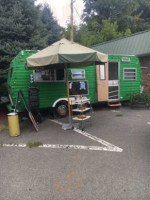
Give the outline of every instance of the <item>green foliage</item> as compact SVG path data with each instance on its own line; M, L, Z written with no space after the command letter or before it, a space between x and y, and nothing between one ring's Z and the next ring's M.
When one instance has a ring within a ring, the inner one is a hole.
M64 35L66 39L70 40L71 28L69 23L67 26L67 28L63 28L62 33L62 35ZM78 27L74 25L74 40L77 42L79 42L79 36Z
M125 31L128 27L132 32L136 32L140 30L141 30L141 21L143 24L142 30L146 30L144 29L150 27L149 19L150 17L149 13L150 11L150 1L148 0L98 0L84 0L85 5L84 16L84 20L87 22L92 19L97 19L98 23L102 23L102 20L110 18L112 22L117 21L118 26L118 30L121 32Z
M81 26L78 35L79 41L83 44L89 46L100 43L110 40L130 35L132 33L145 30L149 28L150 28L150 1L148 0L93 0L84 0L85 7L83 17L84 25Z
M145 102L150 102L150 94L148 93L140 93L142 94L136 93L131 93L130 96L130 102L132 103Z
M107 41L113 39L119 38L125 36L130 35L131 33L130 29L128 29L124 32L119 32L118 29L118 25L116 21L115 22L111 22L111 20L109 19L105 20L102 20L102 24L101 25L95 20L91 21L91 23L87 25L82 25L80 28L78 35L79 40L82 44L90 47L90 46Z
M46 5L42 6L35 6L35 0L0 0L0 78L0 82L6 77L1 73L9 67L10 63L20 50L25 49L41 49L45 47L58 40L61 29L54 18L50 8Z
M116 117L123 117L123 114L116 114Z
M90 29L89 31L89 28L85 25L83 25L80 30L79 33L79 35L80 43L86 46L90 46L96 43L97 43L99 33L98 35L97 32Z
M46 37L46 42L50 45L58 40L59 40L60 36L61 27L60 27L55 19L54 20L53 14L48 4L45 4L41 11L41 20L43 24L42 35L45 39Z
M0 94L3 95L7 95L7 88L6 84L1 84L0 87ZM4 81L5 81L5 80L4 79Z
M103 41L106 41L117 38L122 37L123 35L122 33L118 31L118 26L116 21L113 23L110 22L110 20L104 20L102 21L103 25L101 32L100 32L102 36Z
M30 148L37 147L44 145L43 144L42 142L32 142L34 143L30 142L26 145Z
M60 27L54 19L50 8L46 5L43 7L36 7L33 0L10 0L12 1L4 0L0 0L0 57L0 70L8 67L13 57L22 49L40 49L45 47L51 42L55 41L59 39Z

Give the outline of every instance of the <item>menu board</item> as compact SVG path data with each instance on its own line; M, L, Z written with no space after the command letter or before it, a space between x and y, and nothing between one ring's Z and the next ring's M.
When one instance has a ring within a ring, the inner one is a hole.
M39 91L38 87L29 87L29 91L28 89L29 93L29 104L31 108L38 108L39 106Z
M88 82L86 81L70 81L69 84L69 89L70 95L88 95Z

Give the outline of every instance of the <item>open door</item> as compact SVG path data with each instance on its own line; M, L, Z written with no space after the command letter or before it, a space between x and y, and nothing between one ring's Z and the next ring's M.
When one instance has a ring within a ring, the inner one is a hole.
M109 62L108 70L108 74L109 82L108 80L109 92L109 102L115 102L119 100L120 99L119 92L119 63L117 62Z
M105 64L96 65L97 81L97 90L98 102L101 102L108 101L108 63L103 63Z

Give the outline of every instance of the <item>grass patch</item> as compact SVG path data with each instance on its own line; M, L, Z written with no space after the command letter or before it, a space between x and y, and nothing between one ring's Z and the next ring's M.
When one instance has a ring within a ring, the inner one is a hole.
M0 147L3 147L3 142L0 142Z
M116 117L123 117L123 114L116 114Z
M43 144L42 142L32 142L34 143L30 142L26 145L30 148L37 147L44 145Z

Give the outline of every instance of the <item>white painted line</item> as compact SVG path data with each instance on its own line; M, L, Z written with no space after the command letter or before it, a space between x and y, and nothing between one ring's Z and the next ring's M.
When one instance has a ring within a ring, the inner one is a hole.
M110 149L105 147L91 146L74 145L58 145L60 144L54 145L49 144L45 144L42 146L38 146L41 148L45 148L60 149L71 149L84 150L88 150L103 151L112 151L114 150L110 148Z
M1 147L13 147L26 148L27 146L27 144L1 144Z
M114 151L118 152L122 152L124 150L110 143L108 143L108 142L101 139L86 132L82 131L79 129L74 129L72 130L87 137L105 146L110 150L111 149ZM63 124L57 120L50 120L53 122L57 124L62 126Z
M44 144L42 145L41 145L37 147L32 147L35 148L42 148L57 149L66 149L70 150L68 149L72 150L71 149L81 150L85 150L100 151L108 151L112 152L115 151L111 148L103 147L93 146L89 146L73 145L68 145L52 144ZM28 147L27 144L2 144L1 147L15 147L22 148L26 148Z
M84 150L101 151L119 152L121 152L124 150L120 148L101 139L86 132L82 131L78 129L74 129L72 130L87 137L103 145L104 145L104 147L96 146L90 146L74 145L69 145L53 144L44 144L33 148L42 148L59 149L68 149ZM26 148L29 146L26 144L1 144L0 147L15 147L22 148ZM57 124L62 125L62 123L56 120L50 120L53 122Z
M111 112L120 113L122 111L118 110L111 110Z
M82 131L78 129L74 129L74 131L83 135L95 141L108 147L109 148L111 148L119 152L122 152L124 150L116 146L101 139L86 132Z
M64 124L62 123L57 120L49 120L57 124L62 126Z
M150 125L150 122L147 122L148 125Z

